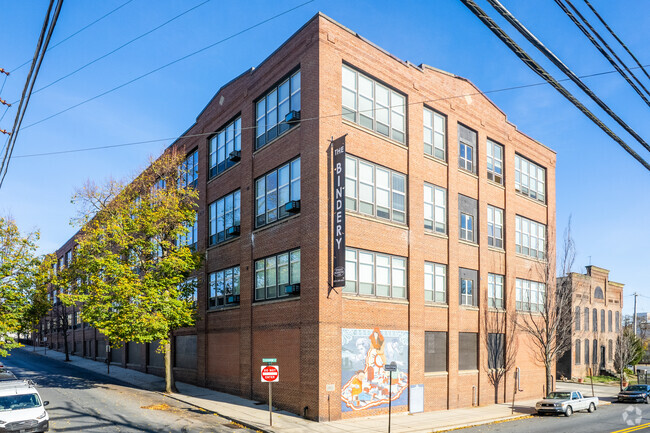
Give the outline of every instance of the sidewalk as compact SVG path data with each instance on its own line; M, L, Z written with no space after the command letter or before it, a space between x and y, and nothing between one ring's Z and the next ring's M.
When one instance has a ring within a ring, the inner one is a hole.
M269 418L268 405L259 405L250 400L224 393L183 383L177 382L178 393L167 396L215 413L220 416L250 428L265 432L282 432L349 433L355 432L383 433L387 430L389 416L385 415L328 422L313 422L288 412L280 411L273 413L273 427L268 426ZM400 413L392 415L391 431L397 433L429 433L520 418L530 416L534 411L535 400L516 402L513 414L511 404L503 404L414 414ZM164 378L110 365L110 377L126 382L137 387L158 392L164 388ZM71 365L106 376L106 364L70 354ZM53 350L47 350L46 357L62 361L66 358L64 354ZM44 348L37 348L35 352L32 346L27 346L22 350L44 356Z

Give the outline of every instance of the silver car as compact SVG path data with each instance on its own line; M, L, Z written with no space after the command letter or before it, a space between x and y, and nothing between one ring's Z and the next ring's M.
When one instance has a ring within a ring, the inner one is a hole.
M536 403L536 412L541 415L549 413L562 414L568 417L572 415L574 411L585 410L591 413L597 409L598 403L598 397L585 397L578 391L563 391L559 392L552 392L543 400Z

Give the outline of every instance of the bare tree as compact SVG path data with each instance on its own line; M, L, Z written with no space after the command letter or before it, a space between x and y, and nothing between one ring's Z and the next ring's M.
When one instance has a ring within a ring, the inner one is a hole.
M556 269L556 260L553 240L554 234L548 230L545 245L546 257L537 260L537 279L545 285L544 290L539 289L539 300L537 305L524 293L522 297L519 319L517 322L520 329L530 336L534 347L534 355L536 360L544 365L546 378L546 393L550 392L553 388L553 365L572 346L571 334L574 316L572 309L573 292L570 278L558 278L556 286L556 272L565 277L571 272L575 258L575 246L571 233L571 218L570 218L564 234L562 248Z
M631 326L624 326L621 330L616 340L616 347L614 361L614 367L619 372L620 378L620 389L623 390L623 383L625 375L625 368L629 365L634 365L638 363L643 356L643 345L640 339L635 335Z
M484 329L483 336L487 351L486 368L488 380L494 388L494 392L495 404L499 402L499 387L508 374L515 366L518 347L517 332L517 316L510 311L498 309L500 310L490 310L484 314ZM506 391L504 386L504 402L506 398Z

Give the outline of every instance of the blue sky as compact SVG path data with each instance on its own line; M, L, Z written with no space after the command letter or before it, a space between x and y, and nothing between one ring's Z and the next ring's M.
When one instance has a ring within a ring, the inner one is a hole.
M408 2L317 0L240 35L84 105L33 126L29 125L298 5L307 0L222 2L218 0L170 1L133 0L113 14L51 50L46 57L36 84L36 90L195 6L199 7L108 57L32 96L5 183L0 191L0 214L13 216L23 231L40 229L42 253L54 250L77 231L68 223L77 210L69 198L88 178L97 181L133 175L143 169L151 156L157 156L171 141L49 156L25 157L34 154L176 137L184 132L222 84L263 60L319 10L398 57L416 64L425 63L469 79L485 92L542 81L522 63L457 0L413 1ZM625 313L631 312L633 290L640 292L639 311L650 311L650 289L645 272L649 262L650 225L643 223L650 213L650 174L552 88L546 85L488 94L519 129L557 152L557 230L561 235L571 214L578 253L574 270L582 272L589 263L611 270L610 279L626 284ZM579 76L613 69L553 2L503 0L504 5ZM48 2L0 0L0 67L11 71L0 97L10 102L19 100L28 68L13 69L32 57ZM650 63L650 2L594 0L590 1L644 65ZM611 74L585 79L586 83L646 140L650 140L649 108L619 76ZM55 44L128 0L96 1L66 0L51 43ZM565 78L496 13L484 0L477 3L556 78ZM648 161L648 153L572 85L565 85ZM0 129L12 129L15 105L0 122ZM586 13L584 2L575 0L575 5Z

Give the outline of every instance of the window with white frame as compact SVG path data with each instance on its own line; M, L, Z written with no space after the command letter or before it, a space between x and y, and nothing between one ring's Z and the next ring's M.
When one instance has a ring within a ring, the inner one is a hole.
M406 176L400 173L351 156L346 156L346 210L353 211L400 223L406 223Z
M241 154L241 117L237 117L236 119L217 132L209 141L209 177L211 178L219 174L234 165L240 160Z
M406 258L397 256L350 248L346 248L346 284L344 292L370 296L402 298L406 298Z
M297 124L300 116L301 104L300 98L301 90L301 78L300 71L297 71L277 86L272 89L256 102L256 149L259 149ZM289 114L295 112L293 120L289 119Z
M437 233L446 234L446 189L428 183L424 183L424 229L437 232Z
M300 179L300 158L297 158L292 161L276 169L257 179L255 183L255 192L256 196L255 209L255 213L256 217L255 222L256 227L261 227L265 225L284 218L285 218L300 211L300 196L301 192ZM287 206L290 202L295 202L296 206Z
M488 205L487 208L488 232L488 245L493 247L502 249L504 248L503 239L503 210L494 206Z
M196 187L198 179L198 149L189 154L187 157L181 164L180 169L180 186L191 186Z
M546 226L529 219L516 215L515 236L516 252L528 256L539 259L545 259L545 242Z
M459 162L459 168L476 174L476 167L475 158L477 146L477 133L474 131L464 126L459 124L458 127Z
M464 268L459 268L459 304L469 306L478 306L478 271Z
M447 265L429 262L425 262L424 267L424 287L425 301L444 303L447 303L447 275L446 266Z
M423 131L424 153L435 157L441 160L446 160L446 117L424 106L423 117Z
M187 232L183 234L179 234L178 239L178 246L186 246L192 250L196 250L198 238L198 215L199 214L195 213L193 223L185 225Z
M209 309L231 305L238 305L240 302L240 266L233 267L210 273L208 276L209 289L208 304Z
M259 301L280 298L299 293L300 275L300 248L292 251L286 252L261 259L255 261L255 300Z
M487 159L486 163L487 171L487 178L490 180L503 185L503 146L489 139L487 141Z
M539 312L544 310L546 291L546 287L544 283L516 278L516 309L520 311L526 311Z
M545 185L546 169L525 158L515 154L515 190L520 193L540 202L545 203Z
M393 139L401 143L405 143L406 119L406 97L347 66L342 65L342 106L343 118L349 120Z
M460 239L466 240L473 243L474 236L473 231L474 231L473 226L473 216L461 212L460 219Z
M240 190L237 190L213 202L209 206L209 246L211 246L239 236L241 199L240 198Z
M504 308L504 276L496 274L488 273L488 307L497 308Z

